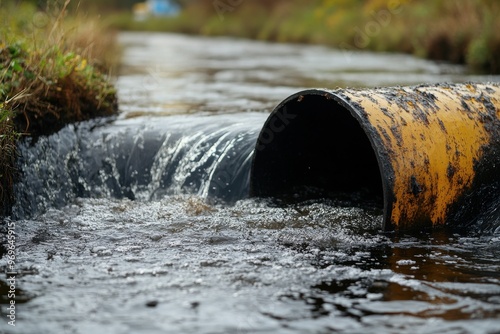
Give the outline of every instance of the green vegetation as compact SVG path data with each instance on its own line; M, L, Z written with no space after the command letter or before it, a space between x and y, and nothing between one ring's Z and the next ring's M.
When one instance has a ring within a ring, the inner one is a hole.
M109 71L114 58L102 50L113 50L113 36L103 33L100 26L88 19L84 20L75 16L67 17L68 0L62 7L56 6L55 2L41 10L29 2L4 2L0 2L0 111L0 216L8 212L12 198L12 186L15 176L16 140L21 136L36 136L50 134L60 129L68 123L116 113L117 105L115 90L104 73Z
M125 30L156 30L208 35L225 35L271 41L324 44L347 50L366 50L410 53L421 57L470 65L473 70L500 74L500 22L497 18L500 14L500 2L496 0L463 0L459 1L441 0L279 0L275 1L255 0L193 0L185 2L184 9L180 16L172 18L153 18L143 21L135 21L130 10L112 15L110 19L115 27Z

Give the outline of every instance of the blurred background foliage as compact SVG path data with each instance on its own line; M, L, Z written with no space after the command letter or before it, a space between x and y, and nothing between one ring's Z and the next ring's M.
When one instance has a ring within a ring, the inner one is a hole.
M100 16L110 27L121 30L169 31L193 34L234 36L268 41L323 44L345 49L411 53L420 57L469 65L475 71L500 73L500 19L500 1L496 0L277 0L172 0L182 8L179 15L168 17L152 16L144 20L137 20L132 11L133 6L141 1L133 0L72 0L70 6L72 10ZM66 0L0 0L0 4L8 2L30 2L42 9L56 3L62 4Z
M211 35L225 35L271 41L284 42L324 44L339 48L346 48L356 50L366 50L410 53L420 57L469 65L472 70L493 73L500 73L500 19L500 1L496 0L300 0L178 0L183 9L179 16L165 18L153 17L144 21L135 20L130 9L134 1L108 1L105 8L96 0L86 0L88 8L98 9L103 13L112 10L116 10L109 17L109 23L115 28L128 30L171 31L194 34Z

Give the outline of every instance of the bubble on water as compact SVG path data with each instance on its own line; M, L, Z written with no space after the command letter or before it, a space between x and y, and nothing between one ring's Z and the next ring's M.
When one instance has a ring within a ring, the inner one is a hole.
M416 261L405 259L401 259L396 262L397 265L404 266L408 266L416 264Z

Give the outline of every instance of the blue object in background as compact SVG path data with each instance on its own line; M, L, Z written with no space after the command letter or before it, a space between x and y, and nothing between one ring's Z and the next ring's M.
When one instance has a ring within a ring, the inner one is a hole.
M168 0L149 0L147 1L151 14L152 14L156 16L173 16L178 14L180 10L180 9L179 5L178 5L172 1Z

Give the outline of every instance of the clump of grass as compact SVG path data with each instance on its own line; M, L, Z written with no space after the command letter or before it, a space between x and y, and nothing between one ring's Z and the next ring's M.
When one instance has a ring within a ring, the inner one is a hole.
M31 50L23 44L15 43L0 48L0 76L2 82L1 86L0 99L6 100L11 96L18 95L18 99L11 103L14 123L18 131L34 136L50 134L58 130L70 122L80 121L99 116L112 115L116 110L116 101L114 89L101 72L95 70L93 66L89 65L87 60L79 55L69 51L65 52L58 47L52 47L42 50Z
M116 112L117 106L115 92L107 77L95 67L98 65L92 53L94 49L90 40L81 40L81 35L69 33L62 25L68 0L52 22L46 22L44 27L37 26L35 22L37 13L34 7L24 6L18 9L26 16L32 13L33 21L31 25L22 17L3 17L8 27L4 32L0 44L0 101L6 100L10 97L25 92L13 106L13 121L18 130L33 136L48 134L57 131L69 122L85 120L98 116L110 115ZM50 20L50 14L46 14L45 20ZM88 31L84 36L89 36Z
M36 7L27 3L10 2L0 8L0 20L3 24L0 28L0 171L1 177L0 192L0 214L7 214L12 195L12 185L15 175L16 142L21 135L34 137L50 134L57 131L69 123L115 114L117 110L116 92L109 79L109 71L114 60L105 56L100 50L110 50L112 38L102 32L99 27L74 18L66 19L68 1L61 7L55 6L56 2L51 2L45 11L38 11Z
M12 189L14 181L15 170L14 167L16 155L16 147L15 143L20 135L15 131L12 119L12 113L1 104L0 105L0 204L0 216L8 214L9 209L13 202Z

